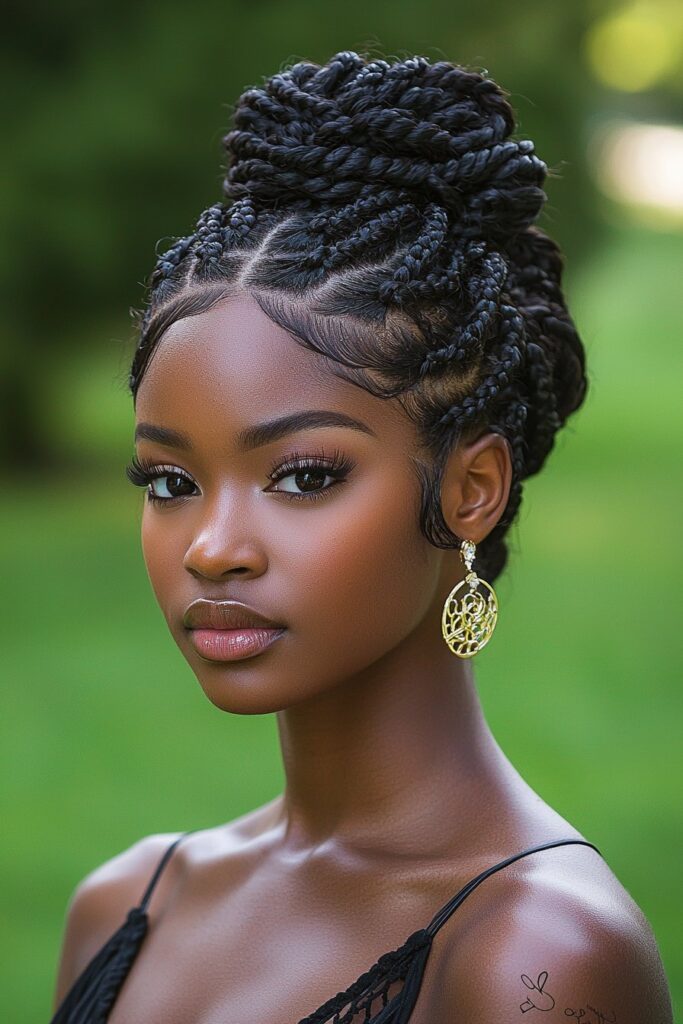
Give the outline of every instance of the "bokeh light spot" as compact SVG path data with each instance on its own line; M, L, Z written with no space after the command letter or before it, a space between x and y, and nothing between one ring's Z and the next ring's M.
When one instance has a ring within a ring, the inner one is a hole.
M682 7L665 3L638 3L621 9L597 21L589 30L585 39L586 55L596 77L610 87L624 91L637 92L651 87L663 79L676 68L683 49Z
M602 191L607 195L631 208L640 220L647 220L652 227L663 226L670 228L683 226L683 128L673 125L616 121L602 126L595 134L590 145L590 160Z

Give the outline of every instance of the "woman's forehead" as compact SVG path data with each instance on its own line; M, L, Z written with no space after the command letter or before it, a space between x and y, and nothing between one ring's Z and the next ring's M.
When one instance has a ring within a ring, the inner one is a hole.
M404 413L395 401L379 398L335 373L336 362L296 341L287 331L269 319L250 295L226 298L204 312L178 320L169 327L157 345L137 393L136 410L138 421L159 423L192 433L217 422L232 423L236 430L245 425L305 409L324 409L344 411L365 421L379 437L396 433L405 439L408 424Z

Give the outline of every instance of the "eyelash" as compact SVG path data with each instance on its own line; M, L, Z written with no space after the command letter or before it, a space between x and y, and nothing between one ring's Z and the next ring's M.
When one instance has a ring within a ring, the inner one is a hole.
M274 483L294 473L312 469L317 470L324 470L326 474L335 478L333 483L316 491L297 493L282 491L275 492L297 501L315 501L325 497L337 484L343 483L356 464L337 448L329 455L321 449L313 455L305 455L298 451L294 451L283 461L276 461L266 476ZM147 487L147 499L151 504L166 505L173 504L193 495L180 495L169 498L164 498L154 495L151 490L151 485L156 479L174 475L194 483L187 474L174 466L156 464L134 456L125 468L126 476L137 487Z
M133 485L139 487L147 487L147 499L150 504L164 504L169 501L174 504L181 496L168 499L160 498L152 493L151 485L155 480L166 476L175 475L180 476L184 479L191 480L188 476L177 468L169 465L156 464L134 455L125 469L126 476Z

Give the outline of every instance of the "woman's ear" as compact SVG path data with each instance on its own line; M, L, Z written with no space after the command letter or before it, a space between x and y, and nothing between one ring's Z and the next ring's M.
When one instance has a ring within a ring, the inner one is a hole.
M444 519L452 533L463 539L470 539L477 545L491 532L501 518L508 501L512 479L512 466L511 451L508 440L497 433L487 432L473 441L458 444L447 458L442 479L441 502Z

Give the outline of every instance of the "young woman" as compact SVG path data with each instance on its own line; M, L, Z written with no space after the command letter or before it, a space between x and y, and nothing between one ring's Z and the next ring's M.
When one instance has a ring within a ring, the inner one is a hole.
M504 93L493 81L447 62L415 58L390 63L340 51L324 66L302 61L241 95L227 144L226 202L214 205L156 264L130 377L136 410L136 452L128 477L147 489L141 534L148 573L172 635L212 704L236 714L277 713L286 782L284 794L234 822L190 833L149 836L93 872L78 886L70 905L57 986L54 1021L165 1024L324 1024L330 1022L507 1024L520 1020L593 1024L667 1024L672 1018L667 986L652 929L594 846L532 791L500 751L477 700L471 658L491 639L498 611L493 585L506 564L506 533L518 512L524 479L541 470L557 432L585 395L584 352L560 290L561 258L555 244L533 225L544 201L545 166L528 140L513 140L514 119Z

